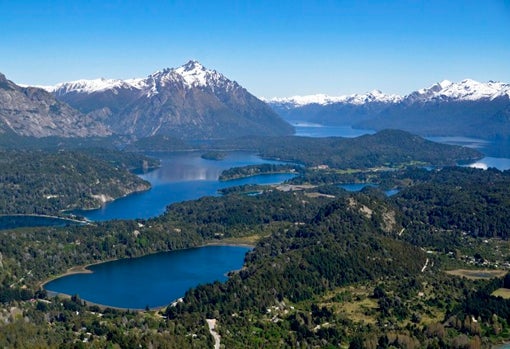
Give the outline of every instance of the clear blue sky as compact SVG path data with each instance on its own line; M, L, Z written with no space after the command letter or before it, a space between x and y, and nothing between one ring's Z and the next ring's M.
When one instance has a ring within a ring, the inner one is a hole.
M222 1L164 0L142 1L73 0L57 1L31 0L0 0L0 71L16 83L45 85L84 78L122 78L143 77L162 68L180 66L190 59L195 59L237 81L257 96L285 96L323 93L335 95L365 92L376 88L388 93L405 94L444 79L455 81L470 78L481 81L495 80L510 82L510 0L406 0L386 1L382 0L316 1L256 0Z

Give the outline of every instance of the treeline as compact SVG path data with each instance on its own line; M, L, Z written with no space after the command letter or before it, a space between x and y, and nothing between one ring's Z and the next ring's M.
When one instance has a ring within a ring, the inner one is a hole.
M146 190L150 188L150 184L128 171L136 167L143 167L144 163L148 166L155 166L154 161L138 155L110 151L90 150L89 156L81 152L61 151L56 152L36 151L10 151L0 151L0 211L4 214L56 214L60 211L81 208L93 208L101 205L101 196L111 199L121 197L136 191Z

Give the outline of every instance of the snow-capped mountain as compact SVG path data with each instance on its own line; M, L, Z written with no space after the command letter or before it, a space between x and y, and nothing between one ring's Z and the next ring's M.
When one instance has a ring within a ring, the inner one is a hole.
M504 96L510 96L510 84L499 82L490 81L486 83L482 83L471 79L466 79L456 83L447 80L434 84L428 88L423 88L413 92L405 96L401 96L396 94L384 94L379 90L375 90L362 94L356 94L336 96L330 96L325 94L285 97L260 98L271 105L278 105L285 106L289 108L296 108L312 104L317 104L323 106L338 103L361 105L368 103L382 103L395 104L403 101L420 102L424 102L445 100L452 101L454 100L459 101L487 99L492 99Z
M184 65L177 68L168 68L157 71L145 78L137 78L124 80L118 79L107 79L103 78L88 80L82 80L60 83L54 86L43 86L47 91L52 93L56 96L64 96L71 93L90 94L107 91L132 90L142 92L149 96L152 96L158 93L158 89L174 84L178 83L189 89L194 88L222 88L227 90L231 90L238 86L236 82L231 81L221 74L214 70L209 70L202 65L198 61L192 60Z
M337 96L331 96L323 94L319 94L303 96L298 96L279 98L278 97L269 99L263 98L263 100L271 104L278 104L292 108L303 106L311 104L326 105L337 103L342 103L358 105L375 102L386 103L397 103L402 100L401 96L394 94L388 95L383 93L379 90L374 90L364 94L357 94Z
M397 128L427 136L434 135L462 135L486 138L497 136L510 137L510 84L491 81L484 83L466 79L456 83L446 80L418 90L404 96L383 94L379 91L337 97L322 95L300 96L266 99L273 109L285 119L291 121L303 121L333 125L352 125L357 127L374 129Z
M103 122L117 134L127 134L143 137L159 134L176 136L180 138L193 138L200 139L237 137L248 135L279 135L292 134L293 128L279 117L273 110L234 81L230 80L220 73L206 68L198 62L193 60L177 68L168 68L157 71L147 77L127 80L109 79L81 80L59 84L48 89L58 99L87 114Z
M423 102L442 101L466 101L489 100L505 96L510 97L510 84L498 82L490 81L486 83L482 83L471 79L466 79L456 83L446 80L435 84L428 88L421 89L410 94L403 98L409 103L418 102L425 103Z

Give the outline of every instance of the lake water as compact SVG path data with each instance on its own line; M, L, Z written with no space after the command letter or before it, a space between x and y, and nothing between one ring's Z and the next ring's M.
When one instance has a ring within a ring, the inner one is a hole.
M115 219L129 219L154 217L163 214L167 205L172 203L196 199L205 196L218 196L218 190L229 187L247 184L277 184L296 176L292 174L280 174L262 175L228 181L218 181L221 171L234 167L265 163L281 164L283 162L265 160L251 153L243 152L236 152L230 153L222 160L208 160L201 158L201 152L181 152L177 153L156 154L161 160L161 167L153 171L140 176L151 183L152 187L149 191L130 195L107 204L100 209L87 211L77 210L72 213L84 216L88 219L94 221L101 221Z
M340 185L339 186L347 191L352 192L356 192L360 191L364 188L368 186L375 187L377 187L377 185L368 183L352 183L348 184L344 184Z
M160 253L132 259L125 259L94 265L88 268L93 273L68 275L49 282L43 287L48 291L70 295L78 295L82 299L93 303L128 309L143 309L147 306L153 308L167 305L179 298L183 297L187 290L200 284L226 280L228 271L238 270L242 267L245 255L252 248L241 246L206 246L197 248Z
M441 143L464 146L478 150L487 156L477 161L465 166L476 168L485 169L492 167L503 171L510 169L510 143L506 140L501 140L497 139L493 140L488 140L465 137L426 137L430 140Z
M377 184L369 183L351 183L347 184L342 184L338 186L350 192L358 192L365 188L366 187L378 187L378 185ZM390 196L397 194L399 191L399 189L392 189L384 191L385 195L389 197Z
M319 124L300 121L289 121L295 128L297 137L298 136L315 137L319 138L328 137L342 137L351 138L356 137L367 134L373 134L376 132L374 130L364 129L355 129L350 126L326 126Z

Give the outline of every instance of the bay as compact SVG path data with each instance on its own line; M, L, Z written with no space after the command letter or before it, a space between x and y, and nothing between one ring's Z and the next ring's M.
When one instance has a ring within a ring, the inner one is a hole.
M74 274L61 277L45 284L44 288L51 293L56 294L77 295L87 302L114 307L129 309L140 309L161 307L167 305L184 296L186 291L201 284L227 280L227 273L241 268L243 264L245 255L252 248L244 246L206 246L195 248L159 253L137 258L125 259L93 265L86 268L93 273Z
M203 159L200 152L181 152L179 153L170 153L156 154L161 160L160 168L140 176L151 183L152 188L144 192L132 194L109 203L97 210L76 210L71 213L83 216L92 221L102 221L116 219L150 218L163 214L167 206L172 203L196 199L206 196L217 196L220 189L247 184L277 184L294 177L294 174L278 174L262 175L227 181L219 181L219 176L223 170L235 167L266 163L282 164L284 162L263 159L252 153L242 152L231 152L222 160L211 160Z

